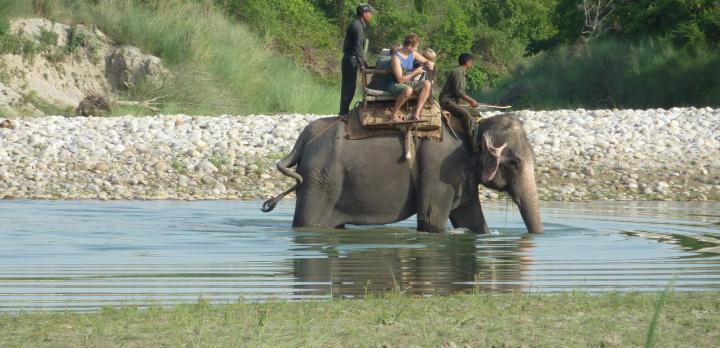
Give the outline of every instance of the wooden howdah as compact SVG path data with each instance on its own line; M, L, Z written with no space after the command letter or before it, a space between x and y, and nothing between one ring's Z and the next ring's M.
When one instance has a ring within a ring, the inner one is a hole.
M394 103L395 102L377 102L367 103L366 109L359 108L361 122L364 127L372 129L393 129L397 127L397 123L390 122L390 116ZM416 123L417 130L428 131L436 130L442 128L442 113L438 104L433 101L429 101L421 112L421 122ZM399 112L399 116L406 120L411 120L414 110L414 106L410 107L403 107Z

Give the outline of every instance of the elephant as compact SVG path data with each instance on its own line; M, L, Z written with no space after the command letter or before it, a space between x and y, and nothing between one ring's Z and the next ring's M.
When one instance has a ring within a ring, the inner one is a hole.
M403 149L404 145L399 136L381 136L358 140L347 140L344 122L336 117L318 119L310 123L300 134L291 152L277 163L278 171L297 180L296 185L276 197L265 202L261 210L268 212L286 195L296 190L296 202L293 227L317 227L342 228L345 224L362 225L379 225L397 222L417 214L417 230L425 232L447 232L448 218L454 228L463 228L476 233L489 233L479 198L479 184L495 190L507 192L518 207L527 229L531 233L543 233L534 172L534 153L520 120L511 112L483 119L478 123L475 141L463 133L457 134L446 124L443 128L442 141L422 138L417 141L414 159L407 160ZM475 150L472 144L479 144Z

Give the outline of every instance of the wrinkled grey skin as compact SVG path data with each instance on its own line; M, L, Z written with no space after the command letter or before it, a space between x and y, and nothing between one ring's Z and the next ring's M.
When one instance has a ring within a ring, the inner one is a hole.
M478 185L482 184L495 190L508 192L517 204L529 233L543 233L534 176L534 155L520 122L514 115L506 114L482 120L478 142L483 146L480 154L474 154L466 138L455 139L446 127L442 142L420 138L413 159L406 161L402 138L396 136L378 137L361 140L345 140L345 125L334 118L316 120L304 129L290 154L278 163L278 170L296 179L298 184L263 208L268 212L286 194L297 188L297 199L293 227L342 227L346 224L368 225L393 223L417 214L417 230L429 232L445 232L448 218L455 228L465 228L478 233L489 233L478 196Z

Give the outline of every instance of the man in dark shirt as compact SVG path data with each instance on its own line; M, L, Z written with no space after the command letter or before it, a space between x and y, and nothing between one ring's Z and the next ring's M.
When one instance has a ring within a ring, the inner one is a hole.
M347 28L343 46L343 55L341 68L342 72L342 79L340 109L339 115L344 115L349 112L349 108L355 93L357 79L358 67L366 65L364 54L364 45L366 37L365 28L370 21L375 8L368 4L362 4L357 7L356 12L357 16Z
M467 107L460 104L461 101L468 103L471 107L475 108L479 105L476 101L465 93L466 83L466 74L472 65L473 57L468 53L462 53L459 57L459 66L452 71L441 91L440 98L440 104L443 109L448 111L454 116L463 122L467 134L472 138L473 134L474 119L470 111Z

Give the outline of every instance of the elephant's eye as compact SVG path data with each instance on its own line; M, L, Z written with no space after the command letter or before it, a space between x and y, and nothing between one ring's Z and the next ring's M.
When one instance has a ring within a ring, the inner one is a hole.
M519 160L515 159L511 159L506 162L508 166L514 169L518 169L520 165L520 164Z

